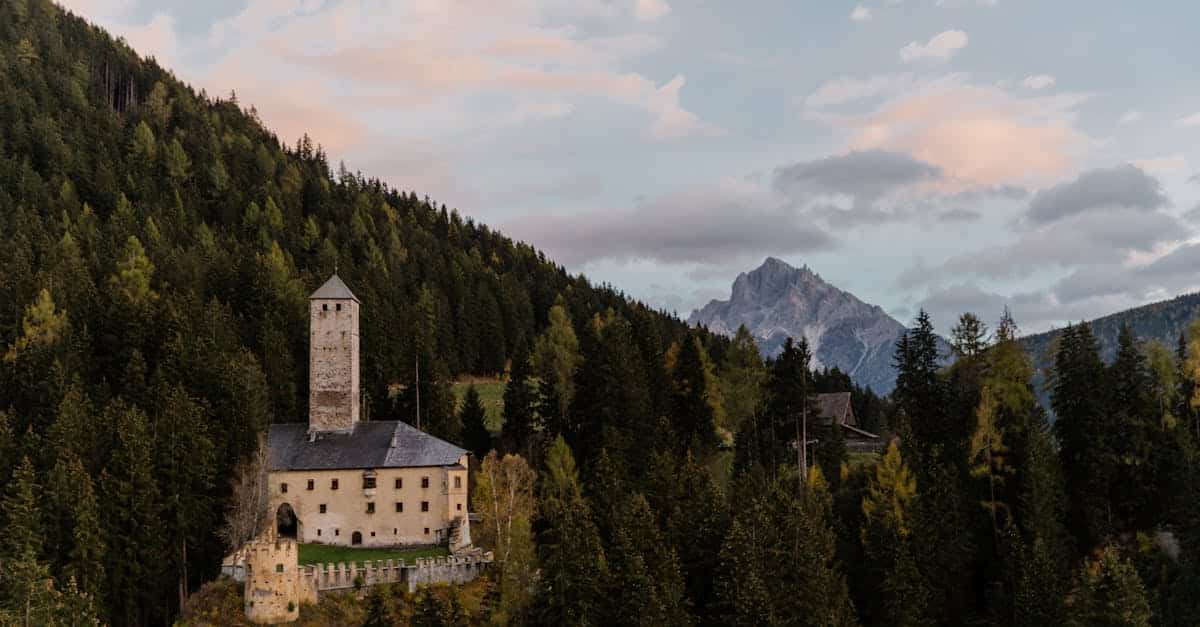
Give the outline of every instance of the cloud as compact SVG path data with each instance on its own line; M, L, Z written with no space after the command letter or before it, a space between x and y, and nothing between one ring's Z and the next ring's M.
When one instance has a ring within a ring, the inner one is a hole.
M982 214L976 211L962 208L956 208L944 211L936 216L937 220L944 223L957 222L972 222L977 221L982 218Z
M1177 124L1181 126L1192 127L1200 126L1200 112L1197 112L1190 115L1177 119Z
M644 21L651 21L659 18L669 13L672 9L665 0L635 0L635 7L634 12L636 19Z
M680 91L687 81L681 74L656 90L645 105L647 110L656 116L649 132L654 140L667 141L697 136L718 136L726 134L725 130L703 121L680 105Z
M853 9L849 16L850 19L854 21L863 21L871 19L872 15L870 9L860 4Z
M900 56L903 61L908 62L924 60L946 61L955 53L966 46L968 42L968 37L966 33L960 30L948 30L935 35L931 39L924 43L917 41L910 42L900 50Z
M1130 163L1149 173L1159 176L1177 173L1186 169L1188 164L1187 158L1181 154L1175 154L1166 156L1131 160Z
M573 267L600 260L632 261L646 260L669 264L689 264L714 265L724 263L743 262L769 254L783 255L814 252L834 248L835 240L826 232L788 207L780 205L770 192L752 181L730 179L702 188L674 193L640 203L631 210L608 210L561 216L532 215L512 221L505 226L505 230L546 250L557 260Z
M1077 107L1088 99L1087 94L1016 95L994 86L971 84L965 74L953 74L919 82L885 100L875 111L861 115L841 115L828 112L807 111L805 117L847 130L849 148L860 150L875 148L908 153L922 161L941 167L949 184L954 183L960 188L982 185L1014 184L1022 186L1047 182L1070 172L1092 141L1075 127Z
M1043 291L1017 292L1007 296L982 289L977 283L967 281L932 289L919 301L918 306L928 312L937 329L942 332L948 331L955 323L960 314L969 311L975 313L986 321L996 321L1007 306L1022 332L1034 332L1071 321L1092 318L1133 306L1138 303L1123 296L1094 297L1071 302L1060 301L1055 294Z
M1059 184L1037 192L1031 202L1024 218L1031 224L1044 224L1069 216L1093 210L1115 207L1146 211L1158 209L1166 205L1167 199L1158 180L1131 164L1122 164L1109 169L1097 169L1083 172L1073 181Z
M1200 183L1200 173L1197 173L1189 178L1187 182L1196 183Z
M910 72L901 74L881 75L864 78L841 77L825 82L806 98L805 103L810 107L823 107L842 104L872 97L899 92L913 83L913 76Z
M920 161L907 154L876 150L867 150L848 153L776 168L773 175L773 185L780 191L794 193L798 192L834 194L842 194L868 200L874 200L893 190L905 186L938 179L942 173L940 168Z
M1026 87L1035 90L1040 90L1055 84L1055 78L1049 75L1042 74L1040 75L1032 75L1025 78L1022 84Z
M1122 114L1119 119L1119 123L1123 125L1135 123L1140 121L1143 119L1143 115L1140 111L1130 110Z

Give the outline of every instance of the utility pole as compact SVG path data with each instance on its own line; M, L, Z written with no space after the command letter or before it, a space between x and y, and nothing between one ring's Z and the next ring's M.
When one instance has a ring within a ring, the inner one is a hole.
M416 430L421 431L421 357L419 352L416 358Z

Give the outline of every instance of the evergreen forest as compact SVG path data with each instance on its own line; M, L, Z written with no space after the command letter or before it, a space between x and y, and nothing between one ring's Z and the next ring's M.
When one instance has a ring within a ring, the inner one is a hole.
M354 610L361 624L730 625L1194 625L1200 601L1200 324L1182 325L1175 346L1143 340L1125 325L1110 355L1087 323L1070 326L1045 345L1046 367L1035 367L1008 312L963 313L951 337L956 359L948 366L928 315L922 312L896 346L897 388L885 399L854 385L843 372L816 368L806 342L789 340L778 357L764 362L745 328L730 338L711 334L558 266L539 252L430 199L329 162L316 138L284 143L237 97L197 92L120 41L46 0L0 1L0 398L0 623L25 625L163 625L178 619L217 575L228 546L221 533L237 470L254 457L268 424L307 420L308 294L336 271L362 301L362 378L368 419L415 421L419 393L422 429L473 451L474 540L497 556L481 603L424 594L415 601L373 590ZM822 392L849 392L860 426L884 437L879 453L849 453L843 431L810 421ZM502 428L491 431L476 390L456 403L450 384L465 375L505 377ZM802 468L798 443L806 431L810 440Z

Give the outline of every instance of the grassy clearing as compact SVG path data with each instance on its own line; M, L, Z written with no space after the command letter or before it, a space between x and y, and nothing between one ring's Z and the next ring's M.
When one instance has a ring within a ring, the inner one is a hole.
M428 547L411 549L389 548L357 548L319 544L300 544L298 560L300 564L364 562L370 560L403 559L410 563L417 558L424 558L450 555L447 547Z
M852 468L862 465L873 464L879 459L879 454L871 452L849 452L847 458L847 465Z
M462 399L470 385L474 384L487 414L488 422L487 426L493 433L499 432L503 423L502 415L503 409L503 397L505 386L505 381L494 379L473 378L456 381L452 386L456 401L456 408L461 405Z

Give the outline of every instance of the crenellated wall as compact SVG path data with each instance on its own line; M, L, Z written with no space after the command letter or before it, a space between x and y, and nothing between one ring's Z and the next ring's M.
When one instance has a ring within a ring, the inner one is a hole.
M263 539L252 541L226 558L221 572L237 581L245 581L246 616L255 623L270 623L294 621L298 618L300 603L315 603L321 593L356 589L355 580L362 577L362 587L385 584L402 584L411 592L416 592L420 586L435 584L462 584L472 581L492 564L494 555L476 550L466 555L416 559L411 563L402 560L296 565L296 543L292 540Z

